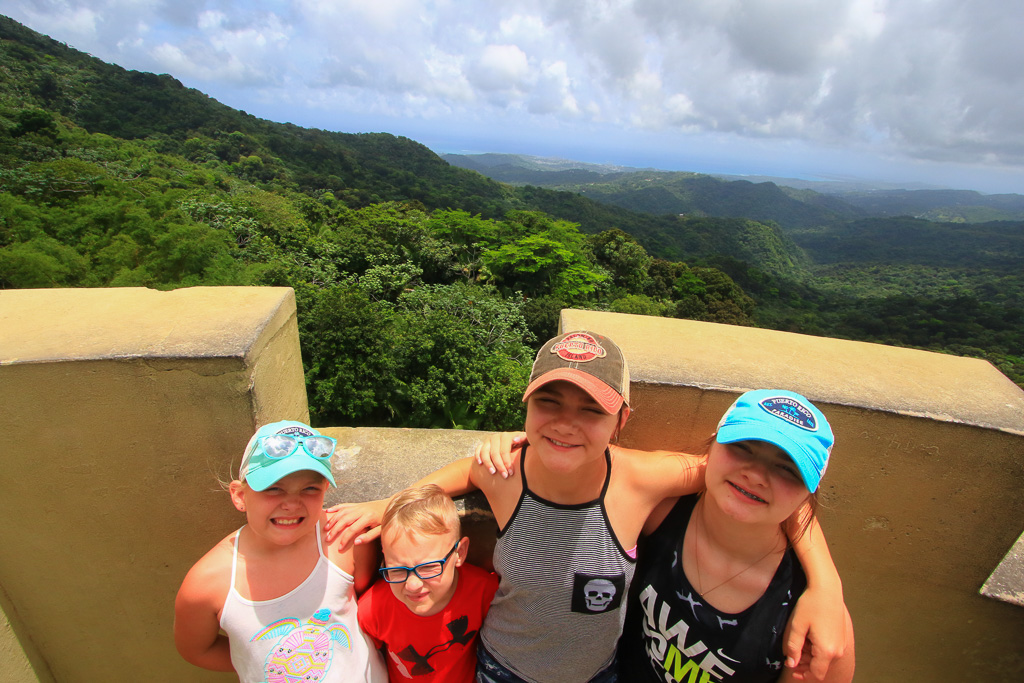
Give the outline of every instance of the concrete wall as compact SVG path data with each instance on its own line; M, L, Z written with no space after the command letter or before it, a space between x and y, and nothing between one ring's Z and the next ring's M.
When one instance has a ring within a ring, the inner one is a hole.
M163 293L140 289L0 291L0 510L6 522L0 530L0 683L130 680L169 681L232 680L231 676L208 674L180 661L170 640L174 594L189 566L218 539L242 522L215 481L226 477L256 425L280 418L307 418L292 292L273 288L196 288ZM858 637L858 680L877 682L958 680L1017 681L1024 675L1024 609L978 595L978 589L1024 527L1024 393L985 362L908 350L713 324L566 310L563 329L593 329L617 339L631 363L634 415L622 436L626 445L696 449L736 394L749 388L780 386L802 392L823 407L838 434L833 462L825 479L823 523L844 582ZM404 486L446 462L471 453L480 434L440 430L336 429L325 430L341 440L335 468L339 486L328 502L377 498ZM486 562L494 524L480 515L470 518L473 561ZM470 498L466 509L478 511L479 499Z
M33 665L30 661L29 654L19 639L6 615L7 611L13 611L7 600L0 604L0 680L4 683L34 683L40 680L50 680L40 678L36 673ZM45 667L41 662L37 662L41 668Z
M257 424L281 417L308 419L293 293L285 288L200 288L163 292L132 288L101 290L11 290L0 292L0 513L0 590L7 596L0 652L16 671L29 667L43 681L175 681L232 680L228 675L208 675L179 659L172 642L173 599L180 581L191 564L239 522L226 494L217 489L217 477L225 478ZM10 677L6 661L0 680L24 680L24 676Z

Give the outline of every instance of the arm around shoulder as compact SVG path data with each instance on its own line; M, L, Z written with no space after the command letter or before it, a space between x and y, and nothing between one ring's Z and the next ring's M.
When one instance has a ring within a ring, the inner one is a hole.
M364 541L360 543L354 543L350 541L347 545L336 536L333 540L325 529L324 538L326 555L332 563L353 577L355 595L359 597L372 586L375 579L380 560L379 542L371 541ZM326 517L328 513L322 513Z
M382 518L391 497L384 499L359 503L345 503L333 506L328 509L328 519L325 525L328 543L337 540L344 546L353 543L359 545L374 540L379 537ZM472 479L471 470L475 464L474 458L469 457L457 460L415 482L412 486L419 486L432 483L438 485L452 497L480 488Z
M785 648L787 658L797 661L807 650L805 646L807 639L812 643L810 665L811 675L820 680L834 663L842 662L848 647L852 647L852 626L844 601L841 581L830 554L821 529L816 519L812 519L805 532L797 537L793 543L794 549L807 577L807 588L798 600L786 629ZM792 522L788 531L791 537L795 535ZM795 515L805 514L801 509Z
M841 655L831 661L827 671L820 679L811 670L810 663L813 659L814 642L807 642L804 647L801 660L795 668L786 668L779 679L779 683L791 683L795 681L819 681L823 683L850 683L853 679L855 671L855 657L854 634L852 620L848 612L844 608L845 620L845 650Z
M614 447L613 451L628 468L632 485L647 492L658 501L666 498L694 494L703 490L706 457L671 451L645 451L619 447Z
M466 457L454 461L418 480L410 487L417 487L429 484L438 485L445 493L454 498L478 490L482 490L486 493L489 487L493 487L497 481L502 481L502 477L495 477L488 472L487 467L479 462L473 457ZM516 462L518 458L517 452L511 462Z

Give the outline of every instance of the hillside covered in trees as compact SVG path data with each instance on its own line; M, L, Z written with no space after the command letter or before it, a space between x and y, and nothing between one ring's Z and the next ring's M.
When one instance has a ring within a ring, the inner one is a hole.
M973 260L950 259L929 231L933 223L904 219L896 233L862 214L787 225L740 211L686 216L632 210L573 192L504 184L450 164L413 140L382 134L343 134L270 122L235 111L167 76L133 72L109 65L0 17L0 288L140 286L166 288L199 285L287 285L296 289L302 350L313 420L318 424L511 428L521 421L520 400L536 343L554 333L558 310L568 306L752 325L945 350L989 358L1019 383L1024 378L1020 224L943 228L942 239L969 249ZM885 240L899 235L904 251L887 250ZM917 258L915 240L929 247Z

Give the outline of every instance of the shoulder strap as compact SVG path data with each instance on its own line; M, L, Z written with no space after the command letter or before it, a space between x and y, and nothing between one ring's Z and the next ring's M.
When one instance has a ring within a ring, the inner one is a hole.
M608 488L611 477L611 471L612 463L610 453L610 448L606 448L604 455L606 466L606 476L599 497L602 502L602 506Z
M326 554L324 551L322 544L319 520L317 520L315 528L315 534L319 556L326 558Z
M237 530L233 542L233 547L231 568L230 581L230 590L235 590L235 582L237 562L239 539L241 532L245 527L245 525Z

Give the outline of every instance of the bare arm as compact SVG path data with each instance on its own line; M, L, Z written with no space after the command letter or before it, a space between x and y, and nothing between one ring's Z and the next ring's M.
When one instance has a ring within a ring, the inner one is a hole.
M527 441L525 432L499 432L489 434L477 447L475 456L477 464L488 470L490 474L500 474L503 478L507 478L514 473L513 464L515 451L521 448Z
M811 644L810 674L817 679L823 681L833 661L842 658L847 647L847 624L849 618L843 599L842 583L831 557L820 526L816 519L812 520L805 533L799 536L798 531L800 517L810 512L806 506L794 514L787 526L787 532L791 538L798 536L792 545L807 577L808 587L797 602L787 628L784 644L788 667L795 667L800 660L807 639Z
M361 503L345 503L333 506L328 509L328 520L325 525L327 542L333 542L336 538L343 547L351 542L357 545L367 543L379 537L381 520L390 498ZM455 461L415 482L412 486L420 486L426 484L437 484L451 496L458 496L480 488L474 480L473 467L475 460L471 458L464 458Z
M225 583L208 561L208 557L204 557L186 576L176 597L173 632L176 647L180 655L191 664L214 671L233 672L228 637L220 633L218 617L219 604L223 604L223 594L217 602L219 585Z
M705 457L673 451L644 451L615 447L615 452L622 457L621 461L627 465L631 486L642 492L653 500L651 507L665 499L698 493L704 489Z
M412 486L421 486L427 484L435 484L439 486L451 497L459 496L481 488L476 480L474 465L476 459L467 457L455 461L438 470L429 474L417 482Z
M846 646L843 654L833 660L823 678L817 680L810 672L809 662L812 655L813 646L810 641L806 641L803 651L803 656L797 668L786 668L779 679L780 683L792 683L796 681L808 681L819 680L825 683L850 683L853 679L855 668L855 655L853 626L849 613L844 610L845 620L845 638Z

